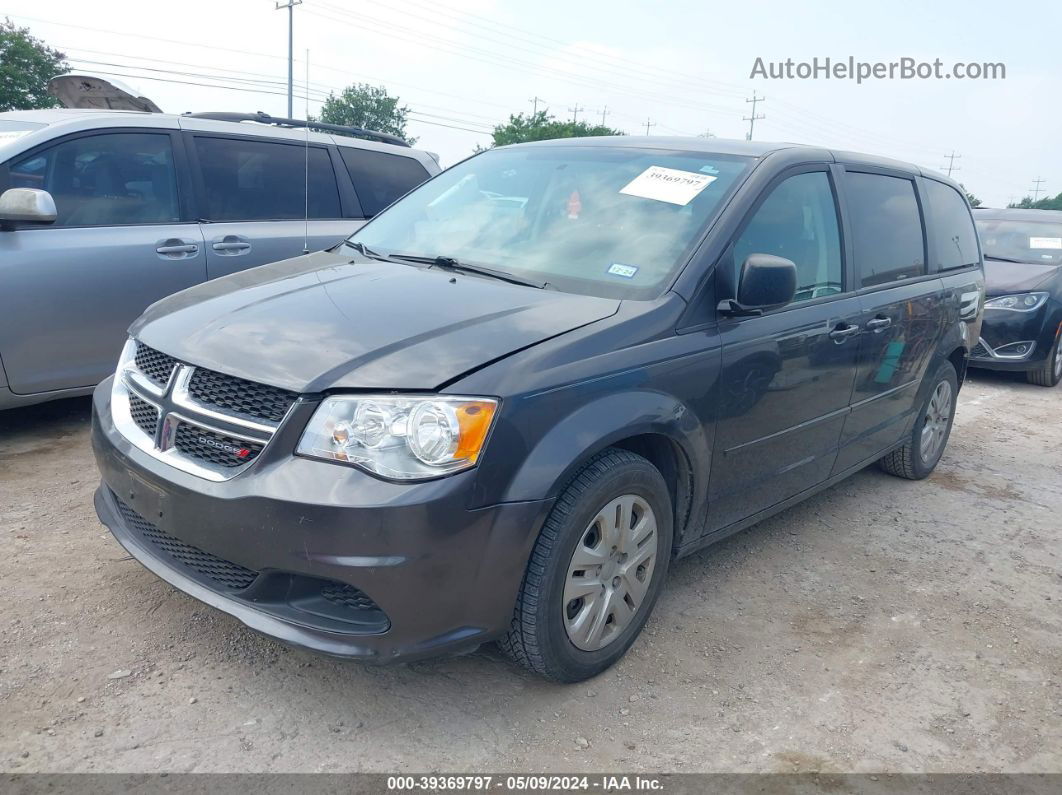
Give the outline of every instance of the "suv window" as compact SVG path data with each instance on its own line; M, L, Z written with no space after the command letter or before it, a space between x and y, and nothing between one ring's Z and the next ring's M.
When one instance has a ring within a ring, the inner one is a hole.
M797 302L841 292L843 288L841 250L837 211L828 176L825 172L809 172L788 178L775 187L757 210L734 244L735 285L742 264L751 253L770 254L791 260L797 265Z
M965 199L953 187L931 180L925 180L931 215L938 240L937 265L940 270L948 270L977 264L980 258L975 227Z
M57 218L54 226L102 226L171 223L180 219L175 171L169 134L156 133L110 133L81 137L65 141L10 165L10 186L43 189L51 194L56 204Z
M341 146L339 149L366 217L371 217L429 177L427 170L413 158L369 150Z
M925 274L925 249L922 223L913 180L877 174L848 172L846 180L847 203L850 208L855 266L863 286L880 285Z
M307 213L311 219L342 218L337 181L328 151L320 147L311 147L246 139L202 137L196 136L195 142L205 195L205 216L212 221L238 221L300 219ZM308 182L308 204L303 188Z

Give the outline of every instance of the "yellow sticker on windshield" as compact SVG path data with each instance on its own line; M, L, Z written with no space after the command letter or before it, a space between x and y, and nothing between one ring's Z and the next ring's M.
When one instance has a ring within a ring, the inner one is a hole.
M621 194L661 201L682 206L686 205L717 178L710 175L673 169L657 166L651 166L635 178L620 190Z

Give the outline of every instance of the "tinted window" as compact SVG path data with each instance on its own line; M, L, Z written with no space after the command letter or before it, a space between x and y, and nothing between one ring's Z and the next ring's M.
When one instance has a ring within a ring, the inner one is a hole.
M321 148L239 139L196 137L195 142L205 193L206 217L213 221L300 219L308 212L309 218L338 218L342 216L336 178L328 152ZM307 207L305 188L308 181L309 199Z
M176 178L169 135L162 134L116 133L82 137L70 140L16 162L10 166L10 186L48 190L55 202L57 211L56 226L89 226L164 223L179 221Z
M412 158L380 152L347 147L339 148L366 217L371 217L398 198L427 179L429 174L421 164Z
M940 270L947 270L977 264L979 260L976 231L965 199L954 189L944 184L930 180L925 180L935 236L938 241L937 265Z
M855 264L863 286L879 285L925 274L923 230L914 184L911 180L874 174L848 173L846 181L848 204L850 208Z
M775 187L758 209L734 245L735 283L741 265L750 254L770 254L792 260L797 266L797 292L795 300L806 300L842 291L841 249L836 207L828 176L822 171L790 177Z

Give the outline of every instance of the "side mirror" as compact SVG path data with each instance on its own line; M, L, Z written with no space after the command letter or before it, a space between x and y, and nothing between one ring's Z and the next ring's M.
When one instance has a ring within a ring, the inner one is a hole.
M727 299L720 302L718 309L721 313L733 316L758 315L764 311L786 305L795 298L797 283L797 273L795 263L787 259L771 255L754 253L748 256L741 268L737 291L737 300Z
M56 220L57 212L53 198L47 191L29 188L12 188L0 194L0 229L11 230L16 223L50 224Z

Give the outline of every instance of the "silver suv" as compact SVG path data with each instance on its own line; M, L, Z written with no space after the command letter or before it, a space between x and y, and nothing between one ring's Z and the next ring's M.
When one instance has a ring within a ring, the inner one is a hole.
M267 123L270 117L229 114L176 115L99 110L0 112L0 409L86 393L112 372L129 324L152 302L198 283L336 244L388 204L441 169L432 156L388 135L367 140Z

